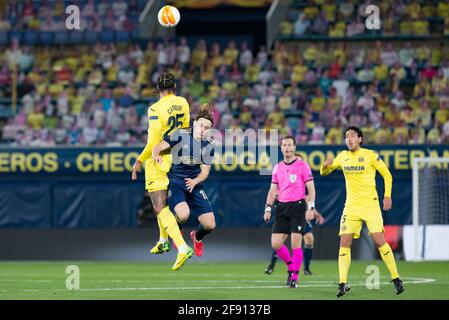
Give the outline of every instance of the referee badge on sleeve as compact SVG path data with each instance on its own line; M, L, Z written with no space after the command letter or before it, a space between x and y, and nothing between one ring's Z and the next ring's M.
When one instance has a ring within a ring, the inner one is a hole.
M297 178L297 175L295 174L291 174L289 175L290 181L291 183L295 183Z

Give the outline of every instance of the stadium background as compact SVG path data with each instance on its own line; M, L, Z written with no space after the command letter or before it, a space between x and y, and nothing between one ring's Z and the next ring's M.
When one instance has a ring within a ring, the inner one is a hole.
M278 129L282 135L291 134L299 141L297 151L311 163L318 189L317 207L328 220L323 227L316 227L316 258L336 259L338 222L345 195L343 177L338 173L323 180L316 171L327 155L343 149L342 130L349 123L361 127L366 135L366 145L378 150L393 172L393 211L384 216L390 241L400 257L402 226L411 223L411 164L414 156L449 156L449 4L445 1L380 1L382 30L365 30L363 11L367 3L356 1L279 1L270 12L271 1L153 1L146 7L148 1L8 1L0 3L0 44L2 48L0 78L0 259L76 259L151 260L147 250L157 236L154 219L144 199L142 173L137 184L130 181L130 167L146 140L146 107L157 98L153 95L155 79L162 70L172 72L178 80L178 92L188 98L194 116L203 100L215 102L216 129ZM202 260L266 259L270 254L269 240L270 228L261 219L270 177L258 175L257 167L215 165L206 188L217 215L218 230L207 239L210 246ZM172 3L181 10L181 24L174 30L160 29L153 16L164 3ZM66 30L64 7L74 3L81 8L81 30ZM365 233L354 249L354 258L373 259L378 254ZM148 210L142 217L137 214L142 207Z

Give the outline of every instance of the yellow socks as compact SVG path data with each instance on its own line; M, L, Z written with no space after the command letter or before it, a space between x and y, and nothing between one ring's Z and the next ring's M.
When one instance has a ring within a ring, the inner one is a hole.
M338 262L339 268L340 283L347 283L347 278L350 265L351 261L351 252L350 248L344 247L340 247L339 254Z
M160 242L164 242L168 241L168 234L164 227L163 226L160 219L159 215L155 215L157 216L158 227L159 225L160 236L159 240Z
M383 246L378 248L379 252L391 275L392 279L400 278L397 269L393 252L391 248L387 242Z
M158 214L158 219L159 217L160 221L161 226L165 231L173 240L178 250L182 250L186 245L186 244L180 231L176 220L172 212L170 211L168 206L167 206Z

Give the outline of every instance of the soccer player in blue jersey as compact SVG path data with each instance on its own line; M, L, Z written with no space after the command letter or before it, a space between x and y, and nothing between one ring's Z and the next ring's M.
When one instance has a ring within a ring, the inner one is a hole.
M202 256L204 248L202 241L204 237L215 229L215 219L210 202L203 188L203 183L208 177L214 155L214 146L211 140L205 137L206 132L210 129L213 123L211 108L210 104L203 104L197 115L192 128L182 129L178 129L169 136L167 136L158 144L153 149L153 159L160 164L162 160L161 155L164 151L171 149L172 158L172 166L168 174L169 181L168 194L168 203L170 210L175 213L177 219L180 224L187 222L191 212L199 221L199 226L189 234L194 244L194 251L197 256Z

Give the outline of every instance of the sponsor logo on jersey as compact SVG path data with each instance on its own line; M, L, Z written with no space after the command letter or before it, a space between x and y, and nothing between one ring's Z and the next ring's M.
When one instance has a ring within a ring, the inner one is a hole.
M343 168L345 172L350 172L348 173L355 172L360 172L365 170L365 166L344 166Z
M201 160L198 158L193 157L186 155L184 156L180 156L179 159L181 163L188 165L192 165L201 164Z

